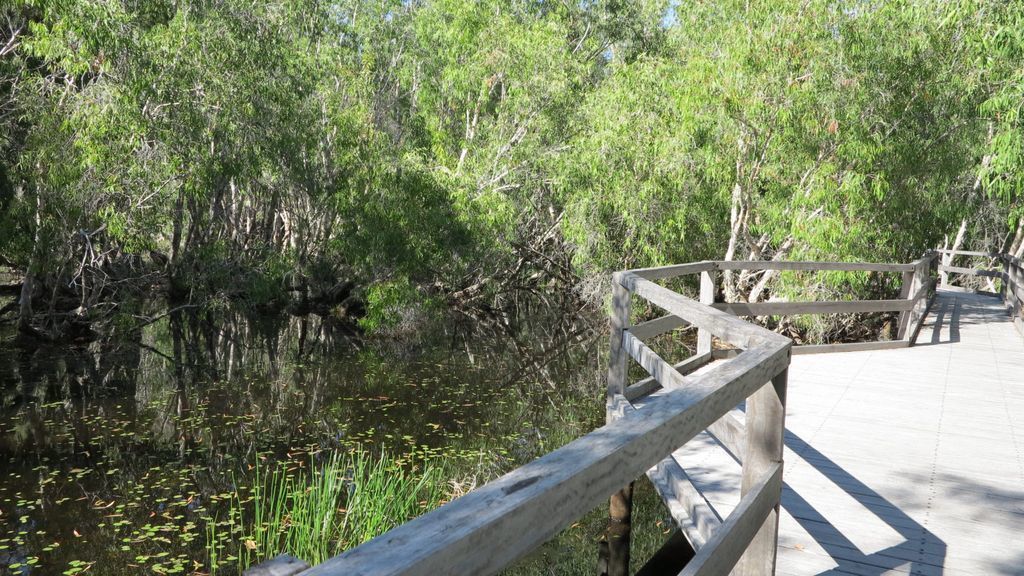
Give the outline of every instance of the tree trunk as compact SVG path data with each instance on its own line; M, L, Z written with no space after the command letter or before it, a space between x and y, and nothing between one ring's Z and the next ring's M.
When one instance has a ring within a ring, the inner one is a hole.
M963 219L954 241L953 246L949 249L955 252L963 246L964 238L967 226L967 220ZM954 258L954 254L943 254L942 259L942 265L947 267L951 266ZM940 272L940 286L944 287L948 286L948 272Z
M743 197L741 185L737 182L733 187L730 218L731 230L728 247L724 257L726 261L734 260L736 252L741 236L741 230L743 223ZM739 292L734 271L726 269L723 273L723 287L725 294L725 301L730 302L739 302Z
M172 236L170 260L170 266L172 273L178 263L180 256L182 238L183 218L183 192L179 190L174 206L172 230Z
M22 284L19 303L19 317L18 326L20 331L25 332L32 332L31 321L33 313L32 306L32 294L34 290L34 276L31 268L26 274Z
M36 330L32 328L31 321L33 316L32 299L35 290L36 278L40 264L41 240L41 223L43 207L43 199L37 190L36 201L35 227L33 249L23 282L19 299L19 319L18 324L19 330L25 333L34 334Z

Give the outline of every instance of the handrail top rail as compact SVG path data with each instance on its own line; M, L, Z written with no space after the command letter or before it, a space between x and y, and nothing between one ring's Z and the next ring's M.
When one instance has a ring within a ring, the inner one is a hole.
M613 281L621 286L694 326L708 330L712 334L734 346L745 349L761 345L776 347L791 345L791 340L775 332L741 319L733 315L686 297L631 272L618 272L613 275Z
M816 271L856 271L879 272L911 272L924 261L934 259L941 251L929 250L920 258L910 263L889 263L781 260L707 260L689 263L632 269L617 273L615 275L632 274L648 280L665 279L708 271L743 270Z

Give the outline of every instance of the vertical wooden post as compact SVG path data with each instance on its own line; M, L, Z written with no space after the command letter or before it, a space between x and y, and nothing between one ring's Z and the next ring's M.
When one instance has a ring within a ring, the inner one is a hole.
M926 253L918 263L914 271L915 279L911 292L916 293L923 286L927 285L931 280L931 273L933 265L937 265L936 263L940 257L939 253ZM926 298L921 301L916 302L914 306L909 312L908 329L904 336L910 340L910 346L914 345L919 334L922 321L922 316L927 312L929 299ZM913 328L913 332L909 331Z
M628 354L623 345L624 331L630 327L631 293L619 281L617 273L613 277L612 286L612 299L609 367L608 371L606 409L608 409L607 420L611 421L613 416L610 412L613 405L614 396L623 394L626 386Z
M1000 284L1000 296L1004 303L1007 304L1007 288L1006 288L1010 272L1009 260L1005 254L1001 254L999 258L1004 266L1002 266L1004 275Z
M904 271L902 278L902 284L900 298L905 299L911 298L917 293L918 289L916 271ZM897 339L900 340L906 338L906 332L911 314L910 309L900 312L898 324L898 332Z
M612 285L612 302L611 335L606 406L606 420L610 422L616 417L614 400L616 395L622 395L626 387L628 355L623 346L624 331L630 326L631 298L630 292L620 283L618 275L614 275ZM603 576L628 576L630 559L632 496L633 485L631 483L612 495L609 504L609 524L606 533L607 558L599 558L599 573Z
M741 494L746 495L749 490L757 484L772 465L783 462L785 404L788 373L788 368L748 398L746 405L746 424L747 442L742 473ZM732 572L735 576L772 576L775 572L778 536L779 503L769 514Z
M714 303L715 291L715 271L705 271L700 273L700 303L709 305ZM698 332L697 350L696 351L698 355L711 352L712 350L712 340L713 336L710 331L699 327Z

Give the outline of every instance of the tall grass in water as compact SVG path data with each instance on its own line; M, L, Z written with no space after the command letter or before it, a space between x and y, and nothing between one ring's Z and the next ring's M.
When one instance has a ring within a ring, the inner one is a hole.
M323 462L313 464L309 472L302 473L279 465L267 470L256 467L249 498L236 497L231 501L229 516L233 531L241 536L238 546L237 562L240 570L265 559L287 552L312 564L317 564L342 551L376 536L442 503L448 496L445 466L435 461L426 461L415 471L410 471L396 458L386 453L376 457L361 449L346 453L335 453ZM216 571L218 556L225 557L216 542L208 542L211 570Z

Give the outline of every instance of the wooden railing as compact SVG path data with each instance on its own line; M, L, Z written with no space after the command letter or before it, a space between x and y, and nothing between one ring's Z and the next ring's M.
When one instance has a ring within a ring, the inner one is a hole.
M1018 331L1024 336L1024 266L1021 259L1009 254L1003 254L992 252L953 250L936 250L943 255L943 262L938 266L942 287L949 287L948 275L953 274L981 277L1000 279L1000 295ZM977 259L983 258L989 260L990 264L1001 263L1000 269L991 266L970 268L959 266L952 266L958 256L971 257Z
M1001 295L1013 320L1015 326L1022 336L1024 336L1024 261L1011 255L1006 254L1001 256L1004 264L1002 290Z
M691 274L701 274L701 301L715 308L740 316L786 316L804 314L869 313L874 312L900 312L897 339L887 341L799 346L793 349L795 354L864 350L906 347L914 343L929 306L936 284L932 272L940 255L934 251L929 251L916 261L908 264L886 263L810 262L782 261L709 261L631 271L636 275L649 279L665 279ZM901 298L889 300L864 300L738 303L714 303L714 295L716 291L715 276L717 272L726 270L765 271L857 271L882 273L903 272ZM645 323L636 328L647 336L686 325L682 319L669 315ZM698 351L709 345L706 336Z
M320 576L332 575L493 574L516 561L609 497L612 524L621 526L618 533L610 529L604 572L610 576L628 574L631 483L642 474L648 475L695 554L680 572L687 575L733 574L766 576L774 573L783 464L782 459L787 376L791 353L873 349L912 345L924 319L936 284L933 274L940 253L930 252L911 264L879 264L824 262L710 261L620 272L613 276L611 348L607 395L607 423L602 427L454 501L310 569L284 556L264 564L252 574ZM776 270L902 272L903 285L900 299L868 301L716 303L716 272L727 270ZM794 347L789 339L734 316L878 312L900 312L898 341ZM715 511L686 474L679 449L704 430L743 467L739 505L724 519ZM649 346L650 339L683 326L697 327L697 347L693 356L675 365L666 361ZM1004 258L1004 297L1020 326L1024 273L1019 259ZM700 301L687 298L655 282L689 274L700 274ZM632 299L639 298L664 311L664 316L635 324L631 323ZM643 367L649 376L632 383L626 380L631 359Z
M774 566L777 515L782 479L782 445L786 373L790 359L790 339L675 293L647 279L640 271L614 275L614 310L608 424L456 500L308 570L297 572L296 564L283 557L258 568L268 574L337 575L494 574L527 554L641 475L654 468L701 431L718 425L738 405L747 400L746 430L745 457L741 503L725 521L703 527L703 544L684 574L719 574L728 571L749 547L740 568L745 574L771 574ZM639 296L699 329L708 348L712 335L744 351L734 358L716 363L699 376L686 376L649 349L629 324L629 295ZM630 355L646 368L655 387L663 388L657 400L641 408L633 407L626 398L625 365ZM740 432L744 427L728 420ZM275 563L283 569L271 573Z

